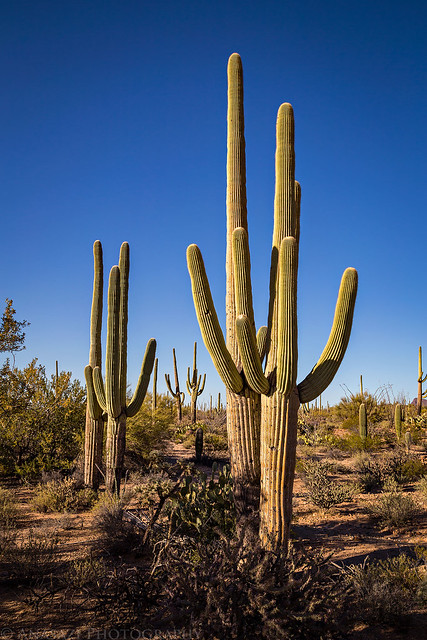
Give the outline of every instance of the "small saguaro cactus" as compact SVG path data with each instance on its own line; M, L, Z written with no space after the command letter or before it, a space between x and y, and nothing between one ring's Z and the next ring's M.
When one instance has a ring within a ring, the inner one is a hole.
M203 442L204 434L203 429L204 428L200 427L196 430L195 439L195 452L196 462L200 463L202 458L203 448Z
M350 335L357 287L357 271L351 268L345 270L341 283L331 332L325 348L311 372L297 386L297 279L300 226L300 184L295 182L294 125L293 109L290 104L281 104L277 116L276 182L270 278L270 299L267 325L256 333L252 300L247 222L245 154L243 104L243 77L240 55L234 54L229 58L228 73L227 204L226 311L227 345L217 318L201 253L195 244L187 248L187 261L192 283L193 297L202 337L227 391L227 425L238 525L240 529L253 526L255 510L260 510L260 536L263 546L270 549L287 548L292 511L292 498L297 437L297 417L299 405L314 400L330 384L344 356ZM265 370L262 364L266 356Z
M402 436L402 408L401 404L396 404L395 407L395 428L397 440L398 442L401 440Z
M366 406L364 403L361 403L359 409L359 431L360 437L364 440L366 440L368 433L367 417Z
M200 396L204 389L206 378L206 373L203 377L203 381L201 384L201 374L199 377L196 362L197 341L194 344L193 367L192 374L190 378L190 367L188 367L187 372L187 390L191 398L191 419L193 424L197 423L196 422L197 406L197 400L198 396Z
M91 406L88 398L86 413L84 460L84 483L96 490L99 486L102 463L104 426L103 412L95 397ZM90 329L90 339L89 364L92 368L101 366L101 338L103 294L103 263L101 242L97 239L93 246L94 264L94 274Z
M140 409L146 393L154 363L156 347L156 342L153 338L148 341L138 381L132 398L129 403L126 396L127 384L127 333L128 311L129 247L126 242L121 245L119 265L111 268L109 281L105 386L103 380L100 366L93 367L89 364L85 369L85 375L89 408L92 415L96 413L98 407L107 414L106 467L106 487L108 491L119 493L124 461L126 425L126 419L137 414Z
M427 391L423 393L422 387L423 383L427 380L427 373L423 378L422 363L422 349L420 345L419 349L418 370L418 383L417 406L417 415L421 415L421 411L423 402L423 398L427 398Z
M413 444L412 436L410 430L406 431L404 437L406 451L409 455L411 445Z
M173 347L173 361L175 384L175 391L173 391L171 383L169 374L165 374L165 379L167 387L172 396L175 400L177 411L177 420L179 424L182 419L182 406L184 402L185 396L184 392L181 392L180 390L177 366L175 350Z
M360 376L360 394L363 399L364 396L363 381L362 374Z

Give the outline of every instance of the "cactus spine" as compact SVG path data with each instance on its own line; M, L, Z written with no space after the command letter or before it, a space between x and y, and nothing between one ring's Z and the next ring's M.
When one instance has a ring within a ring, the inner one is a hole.
M423 383L427 380L427 373L423 378L422 363L422 349L420 345L419 349L418 370L418 383L417 406L417 415L421 415L422 404L423 398L427 397L427 391L423 393L422 388Z
M84 482L95 490L99 487L102 462L104 423L101 407L95 397L88 395L86 414L85 439ZM101 337L103 293L103 269L102 246L100 241L96 241L93 246L94 264L94 275L90 330L89 367L101 367Z
M195 450L196 462L199 463L201 462L203 450L203 440L204 434L203 429L204 428L200 427L196 430L195 443Z
M173 361L175 384L175 391L173 391L170 380L169 374L165 374L165 379L167 387L172 396L175 400L177 411L177 420L179 424L182 419L182 406L184 402L185 396L184 392L181 392L180 390L177 366L176 358L175 349L173 349Z
M193 368L191 379L190 376L190 367L188 367L187 372L187 389L189 394L191 398L191 415L192 423L195 424L196 423L197 405L197 400L198 396L200 396L204 389L206 378L206 373L203 377L203 381L201 384L201 374L199 377L196 362L196 358L197 342L194 343Z
M260 537L265 548L287 547L290 526L297 431L297 414L300 402L307 403L324 391L333 378L344 355L350 335L357 285L357 271L347 268L342 279L331 334L324 350L314 368L300 384L296 385L297 365L297 327L296 304L299 232L300 187L294 178L294 127L292 106L288 104L281 105L277 119L276 184L273 241L270 278L270 300L267 326L255 333L250 276L250 263L246 216L245 160L243 113L243 85L241 61L237 53L229 59L227 190L227 295L226 299L227 347L216 315L200 250L195 244L186 249L196 311L204 342L227 389L227 420L234 487L240 504L236 504L238 513L242 503L254 507L259 493L259 478L261 474ZM266 353L268 358L264 373L262 365Z
M402 408L400 404L396 404L395 409L395 427L397 440L398 442L401 440L402 436Z
M93 408L97 404L107 415L106 468L106 490L119 493L124 461L125 445L126 418L134 416L140 409L146 393L154 363L156 346L156 342L153 338L148 341L137 385L131 401L127 402L126 392L127 384L127 332L128 310L129 248L128 243L122 243L119 264L111 269L109 281L105 386L102 377L100 365L93 367L89 364L85 369L85 374L89 406Z
M366 440L368 433L367 419L366 406L364 403L361 403L359 409L359 431L360 437L364 440Z

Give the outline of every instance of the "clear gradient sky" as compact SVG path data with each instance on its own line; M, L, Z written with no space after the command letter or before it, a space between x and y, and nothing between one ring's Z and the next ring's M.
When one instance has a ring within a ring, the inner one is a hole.
M359 290L351 339L343 364L323 398L333 404L343 395L342 384L357 392L360 373L369 391L391 384L395 397L416 395L418 345L424 346L427 371L426 239L427 235L427 4L423 1L319 0L219 0L215 1L75 0L0 0L0 199L2 247L0 299L13 298L18 318L30 321L25 350L17 356L18 367L35 357L53 374L55 362L81 380L88 357L94 239L102 240L106 274L117 261L120 244L127 239L131 250L129 314L129 383L135 385L146 342L152 336L158 341L160 391L165 391L164 372L172 373L172 347L176 348L182 388L195 339L199 345L199 370L208 374L202 401L225 390L202 343L194 311L185 255L187 245L196 242L202 250L219 316L224 322L225 272L226 66L230 53L240 52L244 65L248 208L256 325L266 323L273 210L275 123L278 106L284 101L293 103L296 123L296 176L302 186L299 288L299 381L306 375L318 359L329 334L341 274L348 265L359 269Z

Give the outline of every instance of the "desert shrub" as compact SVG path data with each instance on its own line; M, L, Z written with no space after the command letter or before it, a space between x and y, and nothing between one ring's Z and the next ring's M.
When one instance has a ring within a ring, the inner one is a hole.
M16 524L18 512L15 502L11 496L10 492L0 487L0 527L12 527Z
M358 475L359 483L364 491L369 492L381 490L387 478L393 478L396 482L400 483L405 481L404 468L404 463L408 460L407 455L404 450L397 447L394 451L375 458L367 454L361 454L355 460L355 464Z
M82 510L91 509L97 498L97 493L88 488L80 487L74 479L68 478L59 480L51 480L44 484L39 484L35 492L32 502L36 510L43 513L50 512L76 512Z
M425 592L426 582L426 573L420 568L421 560L411 558L404 554L374 563L365 563L359 566L351 566L346 569L348 582L352 591L352 605L357 611L357 616L370 622L395 623L403 616L409 614L415 607L426 602Z
M403 480L409 482L417 480L427 474L427 465L423 463L421 459L415 456L410 456L403 462L401 472Z
M105 578L107 570L105 564L102 559L98 559L91 556L88 558L74 560L68 570L66 576L67 585L72 589L81 589L91 587L100 583Z
M397 529L401 529L409 525L414 519L417 513L417 506L412 496L405 494L397 488L396 481L391 478L387 482L386 487L387 491L380 495L369 505L368 509L372 517L378 520L379 524L386 528Z
M380 437L368 434L367 438L363 438L357 433L352 433L347 436L341 439L337 442L337 446L338 446L345 451L353 452L354 451L371 451L376 449L380 446L381 442Z
M21 540L18 539L16 532L6 538L3 535L0 545L0 562L5 565L5 569L10 573L10 575L21 580L30 580L46 574L52 568L58 545L58 537L56 531L38 531L30 530L27 537Z
M419 416L408 417L405 421L405 430L409 431L411 435L412 442L418 445L425 435L427 428L427 414L425 413Z
M216 475L217 467L214 463L210 480L205 473L195 470L189 470L182 481L181 487L171 499L169 510L170 518L173 530L183 533L210 538L217 536L219 531L230 534L234 529L235 520L232 487L232 480L229 467L225 465Z
M168 439L172 438L174 417L174 408L173 399L164 394L158 394L157 399L157 407L154 417L152 413L151 394L147 393L146 397L140 410L136 416L127 419L126 441L128 450L132 453L136 454L141 458L148 463L150 453L154 450L161 452L166 447Z
M124 518L124 514L128 500L126 496L119 497L115 494L104 493L93 509L94 517L94 527L101 535L99 542L101 548L103 552L112 553L123 553L135 548L138 544L139 538L134 526Z
M166 541L164 548L159 550L160 558L155 576L161 589L168 594L167 602L163 601L159 616L167 614L178 628L185 621L191 620L194 636L202 640L216 638L227 640L245 638L256 638L268 640L330 638L340 608L338 603L341 584L332 578L331 571L321 554L309 556L300 551L292 549L288 557L261 549L257 544L245 547L240 540L218 540L207 542L189 538Z
M203 449L205 453L211 455L220 452L220 453L228 451L228 440L226 435L215 433L206 432L204 434Z
M303 471L304 481L307 488L310 500L317 506L328 509L336 505L352 499L355 491L354 486L347 483L341 483L331 476L331 467L330 463L310 459L303 462Z
M366 392L363 394L349 394L341 398L340 402L333 408L333 413L341 422L343 428L353 429L358 428L359 420L359 410L360 404L364 403L367 411L368 421L371 424L375 424L388 417L389 410L388 405L380 400L375 396Z
M418 483L417 488L420 492L423 498L423 499L427 500L427 476L425 476L420 479Z

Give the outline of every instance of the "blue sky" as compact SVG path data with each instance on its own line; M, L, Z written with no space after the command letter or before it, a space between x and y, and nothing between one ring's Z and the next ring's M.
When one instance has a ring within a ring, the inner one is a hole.
M135 384L146 342L151 336L158 340L160 390L165 390L164 372L172 373L172 346L176 349L182 387L195 339L199 345L199 370L208 374L202 401L224 390L201 340L193 307L185 257L186 245L196 242L203 252L218 313L224 320L225 260L226 69L229 54L239 51L244 65L249 230L256 320L258 326L266 322L270 252L273 217L275 123L278 106L285 101L293 103L296 123L296 176L302 186L299 292L299 381L313 367L328 337L341 274L348 265L359 269L359 291L352 335L344 363L322 399L334 403L343 395L342 384L357 392L360 373L369 391L391 384L394 395L416 396L418 345L427 350L425 278L427 181L426 127L427 99L427 6L421 1L398 2L289 0L285 1L150 2L131 0L0 1L0 206L2 225L1 298L13 298L18 318L30 320L25 351L16 356L19 367L36 356L51 374L56 362L82 380L87 361L92 280L92 244L97 238L103 243L105 271L117 263L120 244L127 239L131 250L129 317L129 383Z

